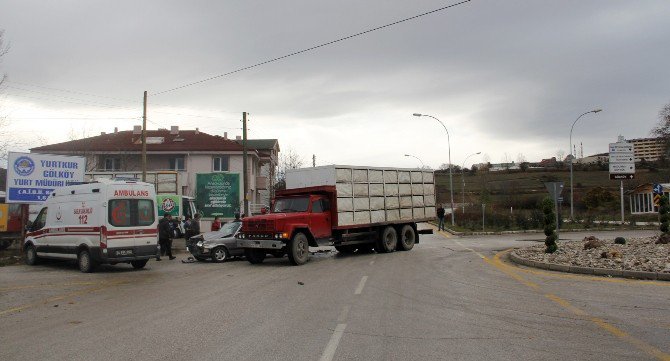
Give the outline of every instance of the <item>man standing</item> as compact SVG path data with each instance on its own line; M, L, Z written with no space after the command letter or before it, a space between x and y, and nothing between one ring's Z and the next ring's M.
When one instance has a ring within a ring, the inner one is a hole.
M440 204L440 205L437 209L437 215L439 222L438 226L438 230L442 230L443 231L445 230L444 226L445 214L445 209L444 209L442 204Z
M194 216L194 218L191 223L190 230L191 228L191 235L194 236L200 234L201 230L200 229L200 221L201 215L198 213L197 212Z
M170 260L177 258L172 255L172 249L171 251L172 244L172 240L174 236L174 232L172 226L172 217L170 214L166 213L159 223L159 242L161 249L161 254L168 256ZM157 260L161 260L159 256Z

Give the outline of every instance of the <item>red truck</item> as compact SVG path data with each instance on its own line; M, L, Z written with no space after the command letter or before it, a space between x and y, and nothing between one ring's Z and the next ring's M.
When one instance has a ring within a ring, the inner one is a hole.
M287 190L277 191L270 213L244 218L242 227L237 236L237 245L245 249L245 257L252 264L262 263L267 254L287 254L292 265L302 265L309 260L309 247L332 245L340 252L346 253L375 251L379 253L411 250L420 239L416 224L435 218L435 192L433 172L409 169L339 166L332 165L322 167L306 168L287 171L286 180Z

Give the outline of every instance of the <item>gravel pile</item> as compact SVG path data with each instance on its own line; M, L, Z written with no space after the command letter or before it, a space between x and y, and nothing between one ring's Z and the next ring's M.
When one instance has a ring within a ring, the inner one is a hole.
M558 250L552 254L544 253L545 245L539 245L512 251L519 257L533 261L565 265L623 270L658 272L670 272L670 244L654 244L659 236L642 238L628 238L625 245L615 244L613 240L602 240L604 244L599 247L585 250L586 239L582 241L558 241Z

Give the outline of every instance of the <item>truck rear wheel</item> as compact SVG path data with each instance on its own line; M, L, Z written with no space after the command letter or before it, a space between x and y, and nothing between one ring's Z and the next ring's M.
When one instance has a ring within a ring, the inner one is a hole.
M287 251L290 262L294 265L301 265L307 262L309 258L309 245L307 237L305 234L299 232L295 234L293 238L289 242Z
M401 251L407 251L411 250L414 246L416 242L416 233L411 225L404 225L400 231L397 249Z
M244 251L245 257L249 263L254 264L259 264L263 262L266 256L265 250L259 249L245 249Z
M386 226L381 233L381 237L378 239L376 248L377 252L382 253L388 253L393 251L396 249L398 240L396 231L393 226Z

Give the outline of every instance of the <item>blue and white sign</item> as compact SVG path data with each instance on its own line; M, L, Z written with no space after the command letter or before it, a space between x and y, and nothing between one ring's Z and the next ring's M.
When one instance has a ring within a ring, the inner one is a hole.
M663 186L660 184L653 184L653 194L663 195Z
M8 158L6 203L43 203L55 188L83 182L86 165L85 157L30 153L21 153L9 152Z

